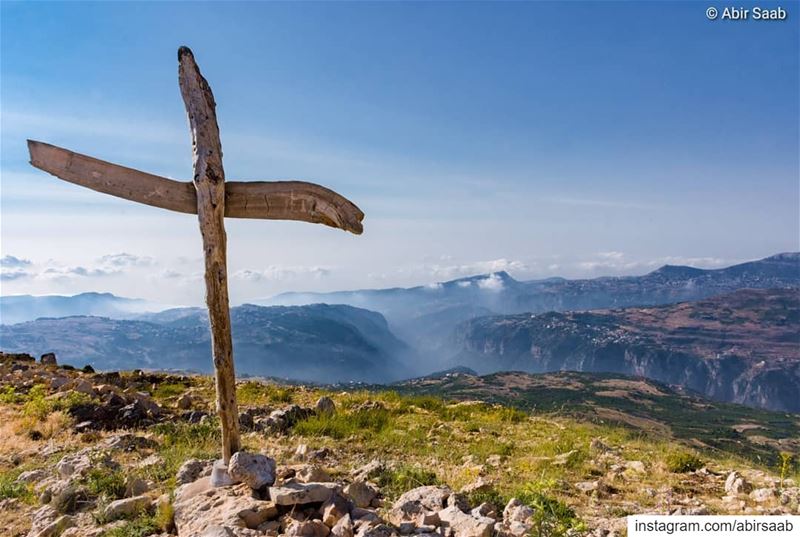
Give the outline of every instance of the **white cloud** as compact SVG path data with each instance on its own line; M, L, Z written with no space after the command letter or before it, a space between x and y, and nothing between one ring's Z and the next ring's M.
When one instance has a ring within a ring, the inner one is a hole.
M101 265L117 267L142 267L151 266L156 263L152 257L144 256L139 256L132 254L123 252L121 253L105 255L99 258L98 261Z
M314 279L321 279L330 276L331 272L330 268L319 266L271 266L258 270L245 269L239 270L233 273L233 277L242 280L256 282L264 280L271 281L281 281L292 280L304 277L310 277Z
M10 281L22 279L31 277L32 273L24 269L16 268L0 267L0 280L5 281Z
M477 281L477 284L480 289L492 291L501 291L504 287L504 283L502 278L496 274L492 274L486 278Z
M4 267L13 268L19 268L32 265L31 261L27 259L18 258L14 256L10 255L6 255L0 259L0 266Z
M455 265L433 265L426 267L426 271L436 278L445 279L452 279L465 276L469 276L504 271L515 271L520 272L527 271L529 268L524 262L502 258L494 260L471 262Z

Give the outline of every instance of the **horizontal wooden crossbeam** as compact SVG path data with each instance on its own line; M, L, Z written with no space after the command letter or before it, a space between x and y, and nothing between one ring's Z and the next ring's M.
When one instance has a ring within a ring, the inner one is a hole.
M197 193L193 183L174 180L103 161L46 143L28 140L28 146L32 165L61 179L100 192L152 206L189 214L197 214ZM334 191L313 183L298 181L252 181L245 182L225 181L225 217L282 220L295 220L321 224L358 234L362 234L364 213L353 203Z

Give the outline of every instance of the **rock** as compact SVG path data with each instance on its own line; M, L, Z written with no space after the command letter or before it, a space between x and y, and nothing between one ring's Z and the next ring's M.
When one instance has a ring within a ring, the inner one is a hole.
M336 406L333 400L330 397L324 396L319 398L316 402L315 407L315 412L322 414L331 414L335 412Z
M374 526L366 525L361 527L357 533L357 537L395 537L399 534L391 527L384 524L379 524Z
M257 490L271 485L275 482L276 464L275 460L262 454L255 454L239 451L231 457L228 467L228 473L233 480L245 483L253 489Z
M174 510L174 521L177 535L199 536L205 529L216 526L224 527L232 530L234 535L256 535L255 528L278 516L278 508L271 502L253 498L251 489L246 484L239 484L228 487L216 488L211 486L210 477L203 477L192 483L181 486L175 491Z
M77 511L84 504L88 501L88 495L84 489L75 485L68 484L57 490L52 491L52 495L49 503L58 513L67 514L71 514Z
M147 437L130 433L118 433L107 438L102 444L109 449L119 450L127 452L132 452L141 449L151 449L157 447L157 443L153 440Z
M80 393L91 396L95 396L95 392L93 387L91 383L84 379L79 378L72 382L70 389L76 393Z
M344 494L354 501L356 506L364 508L369 507L372 501L378 494L378 490L372 485L363 481L355 481L344 488Z
M319 466L314 464L310 464L305 466L296 472L296 478L298 481L306 483L311 482L329 482L333 480L327 472Z
M593 438L590 442L590 450L595 451L601 453L605 453L613 450L599 438Z
M345 514L342 518L339 519L336 523L331 529L331 535L334 537L354 537L353 525L351 518L349 514Z
M36 531L32 529L28 537L58 537L64 533L67 528L73 527L75 523L73 517L68 515L64 515L57 518L40 529Z
M197 480L211 466L212 462L210 461L203 461L196 459L189 459L182 464L176 475L176 480L178 484L186 484Z
M522 537L528 534L533 526L532 519L535 513L533 509L526 505L516 498L512 498L505 507L503 513L503 520L501 526L503 533L516 537Z
M270 499L278 505L294 505L320 502L324 502L329 499L338 486L333 483L289 483L279 487L271 487L269 490Z
M746 494L752 491L752 485L742 476L736 471L732 471L726 479L725 486L725 490L728 495Z
M645 464L641 461L626 461L625 466L626 470L636 473L642 474L646 472Z
M594 480L596 481L575 482L575 487L586 494L595 496L599 498L606 497L610 491L609 487L601 480Z
M184 410L188 410L192 407L193 403L193 399L191 395L186 392L177 398L175 405L179 409Z
M753 490L750 494L750 498L754 501L760 503L767 502L775 497L775 491L770 488L760 488Z
M350 503L346 498L335 492L331 496L329 499L324 502L320 509L322 520L328 527L332 527L344 516L349 514L350 510Z
M476 492L481 492L491 490L493 483L482 476L478 476L474 481L462 487L461 492L466 494L470 494Z
M309 521L295 522L288 527L285 535L288 537L327 537L331 530L319 520L307 520Z
M24 483L29 484L38 482L42 480L47 476L47 472L40 469L31 470L20 473L15 482L20 483Z
M494 506L489 503L485 502L471 510L472 516L477 518L481 517L496 518L497 514Z
M230 476L228 469L229 465L225 464L224 460L220 459L213 462L209 483L214 487L226 487L235 484L237 481Z
M253 417L250 413L246 412L239 413L238 419L240 428L244 431L251 431L255 430L255 425Z
M433 512L437 512L444 508L451 491L448 487L432 486L423 486L408 491L401 495L392 507L388 514L388 518L391 523L398 525L403 522L415 520L420 514Z
M366 481L379 475L386 467L382 462L374 458L372 461L361 467L353 471L352 474L353 478L358 481Z
M143 512L149 509L151 504L151 499L145 495L136 496L113 501L106 507L103 513L106 520L116 520L122 518L128 518Z
M46 353L41 355L40 359L40 363L43 365L58 366L57 361L55 353L49 352L51 353Z
M351 510L350 514L353 520L357 522L382 522L379 516L372 510L364 508L354 507Z
M213 526L207 527L199 537L236 537L236 535L232 529L222 526L215 525Z
M128 497L140 496L146 492L150 489L150 487L147 482L140 478L132 476L128 476L126 479L126 483L125 496Z
M458 537L490 537L496 520L486 517L477 518L465 513L455 505L453 505L438 512L439 517L442 525L451 528Z

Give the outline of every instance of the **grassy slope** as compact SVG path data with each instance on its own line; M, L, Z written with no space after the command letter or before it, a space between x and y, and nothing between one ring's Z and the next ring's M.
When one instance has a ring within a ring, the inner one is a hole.
M330 395L338 405L336 414L310 418L298 424L289 435L244 434L245 448L270 453L281 465L290 462L297 445L308 444L310 448L330 447L333 456L323 463L336 478L377 457L395 466L376 477L389 500L416 485L438 482L459 489L483 473L495 486L472 500L489 499L501 504L514 495L544 506L559 522L572 527L597 517L617 517L650 509L662 509L673 498L653 491L667 490L705 500L712 512L726 512L719 502L721 483L711 484L691 474L676 472L675 459L703 464L721 473L757 467L776 475L778 468L772 460L757 465L734 453L676 445L667 432L646 421L639 428L612 420L580 417L583 404L588 416L600 404L615 408L609 401L620 399L619 395L599 395L588 387L580 391L580 381L569 379L567 390L553 386L543 400L516 387L509 397L466 388L457 377L435 391L463 398L504 400L513 406L479 402L451 403L437 396L382 390L337 391L305 387L242 382L238 390L241 407L279 407L290 402L310 407L322 395ZM0 445L0 497L16 497L32 506L36 496L11 484L20 471L53 465L54 459L37 455L50 438L72 451L98 443L106 433L74 434L61 409L51 413L39 395L7 394L0 403L2 426ZM116 455L126 475L134 475L155 481L158 491L171 492L177 467L189 457L211 458L217 454L220 436L214 420L205 424L190 424L172 421L150 428L159 446L151 450ZM213 383L209 377L193 377L187 382L164 376L149 391L167 407L188 387L197 397L196 409L213 409ZM626 472L614 480L615 496L598 503L573 487L576 482L598 479L624 461L643 461L646 473ZM119 476L96 475L91 485L104 502L118 494ZM595 437L617 449L611 460L589 446ZM9 511L0 520L7 527L23 524L27 518ZM138 468L134 464L152 453L164 459L162 464ZM28 431L37 429L45 438L33 440ZM24 453L18 466L7 461ZM594 396L573 407L574 400ZM742 419L753 420L757 414L747 413ZM405 388L409 391L425 391L419 387ZM621 408L630 404L624 396ZM380 403L365 409L364 403ZM610 392L619 387L605 386ZM524 411L516 407L537 408Z

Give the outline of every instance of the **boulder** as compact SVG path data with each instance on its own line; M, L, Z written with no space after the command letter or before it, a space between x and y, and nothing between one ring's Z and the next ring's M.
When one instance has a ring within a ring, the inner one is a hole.
M261 454L255 454L239 451L232 456L228 465L228 473L233 480L244 483L256 490L272 485L275 481L276 463L274 459Z
M29 484L38 482L44 479L48 475L46 471L39 469L31 470L20 473L15 481L18 483L24 483Z
M269 493L271 500L277 504L285 506L321 502L327 501L338 487L335 483L300 483L294 482L278 487L269 487Z
M336 406L333 400L330 397L324 396L319 398L316 402L315 407L315 412L322 414L331 414L335 412Z
M212 461L203 461L196 459L189 459L182 464L176 475L176 480L179 485L193 482L205 474L210 468L212 464Z
M372 484L361 481L355 481L344 488L344 494L354 501L356 506L364 508L369 507L373 499L377 497L379 491Z
M351 506L349 501L337 492L334 492L323 504L320 509L322 520L328 527L332 527L343 517L349 514Z
M452 491L447 487L437 486L422 486L406 492L394 503L388 514L388 518L391 523L397 525L407 521L412 521L422 514L433 512L438 512L445 507L447 499L450 495Z
M342 518L339 519L336 523L331 529L331 535L334 537L354 537L353 524L351 518L349 514L345 514Z
M486 517L475 517L460 510L457 506L453 505L437 512L442 525L453 529L454 534L460 537L491 537L493 528L495 523L494 519Z
M122 518L130 518L149 509L151 504L151 499L145 495L141 495L113 501L106 507L103 513L106 520L116 520Z
M503 513L503 519L501 525L501 533L515 537L527 536L533 526L532 518L535 514L533 509L526 505L516 498L512 498L505 507Z
M178 535L202 535L205 530L216 526L230 529L235 536L255 534L255 529L278 516L278 509L273 502L260 500L253 497L251 489L246 484L239 484L228 487L216 488L211 486L210 477L203 477L194 482L181 486L175 491L174 510L174 522Z
M57 361L55 353L49 352L51 353L46 353L41 355L40 359L40 363L43 365L58 366Z
M306 520L308 521L294 522L287 528L285 535L288 537L327 537L331 531L325 524L318 520Z
M333 480L329 474L321 467L315 464L310 464L304 466L297 471L295 476L296 480L304 483L313 482L329 482Z

